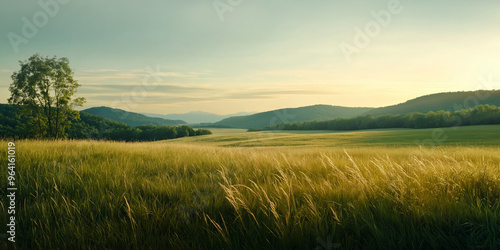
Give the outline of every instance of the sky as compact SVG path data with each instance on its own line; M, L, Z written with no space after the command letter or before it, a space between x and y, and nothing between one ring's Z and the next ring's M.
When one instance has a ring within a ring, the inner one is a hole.
M10 93L11 75L20 68L19 63L37 52L43 56L67 57L80 85L77 95L88 99L83 108L106 106L131 111L163 114L202 111L223 114L242 112L260 112L274 109L322 104L355 107L378 107L395 104L423 95L441 92L483 89L499 89L500 71L500 0L360 0L346 1L324 0L309 1L289 0L147 0L143 1L115 0L42 0L38 1L2 1L0 13L0 103L6 103Z

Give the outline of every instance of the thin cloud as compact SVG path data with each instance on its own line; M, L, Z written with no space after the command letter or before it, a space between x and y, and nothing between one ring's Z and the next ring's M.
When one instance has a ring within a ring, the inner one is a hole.
M195 93L200 92L203 94L210 92L215 92L218 90L209 88L189 85L185 86L170 84L157 84L145 86L146 85L136 84L131 85L127 84L118 84L114 85L108 84L103 84L99 85L83 86L79 89L88 93L97 92L110 92L114 93L121 92L143 91L144 92L167 93Z
M87 99L95 101L114 101L124 99L126 100L138 97L140 104L159 104L188 103L196 103L204 101L215 102L236 100L241 101L278 99L284 97L295 96L299 98L306 96L332 95L340 93L322 88L311 88L307 89L297 86L290 86L286 89L256 88L250 89L242 88L244 89L210 88L193 85L188 86L163 84L163 85L154 86L153 90L149 91L141 85L106 85L94 86L82 88L79 92L85 94Z
M205 73L189 72L160 71L153 68L152 70L141 69L127 70L108 69L96 70L82 70L76 74L76 79L84 81L94 81L92 82L101 81L113 80L134 79L141 80L148 76L154 77L175 78L196 78Z
M134 79L138 77L137 75L129 73L117 73L117 74L97 75L78 75L77 78L79 80L84 80L103 81L113 79Z
M262 71L258 73L258 75L265 76L270 76L291 77L305 77L318 76L318 75L322 76L327 75L331 75L331 71L310 70L297 70L293 69L295 70L274 70Z
M110 72L118 72L121 70L113 69L98 69L96 70L82 70L79 72L91 73L95 73Z

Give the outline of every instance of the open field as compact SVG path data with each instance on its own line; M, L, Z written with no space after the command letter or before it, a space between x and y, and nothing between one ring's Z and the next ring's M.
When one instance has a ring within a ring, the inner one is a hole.
M285 131L245 132L241 129L210 129L215 134L210 136L183 138L179 140L164 141L168 143L174 143L183 142L208 145L239 147L283 146L334 147L342 146L346 147L361 146L440 146L444 145L451 146L460 146L479 145L489 146L493 145L500 146L500 125L484 125L480 126L474 126L428 129L386 129L351 131L305 131L299 130Z
M71 249L208 249L335 249L368 248L377 249L496 248L500 247L500 162L498 133L500 126L479 126L443 130L447 138L434 145L418 146L413 141L432 138L432 130L367 131L340 133L242 133L219 130L214 135L146 143L133 143L82 141L16 141L18 248ZM6 185L2 180L0 207L1 214L7 214ZM6 155L7 141L1 141L0 155ZM6 170L0 172L0 179L6 180ZM0 223L6 225L6 218L2 215ZM2 166L6 166L6 158L1 158ZM0 248L9 247L3 240Z

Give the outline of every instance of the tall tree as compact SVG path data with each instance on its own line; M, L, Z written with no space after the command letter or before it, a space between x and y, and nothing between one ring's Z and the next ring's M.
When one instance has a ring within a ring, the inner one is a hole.
M21 68L18 72L14 72L12 76L13 83L10 86L11 97L8 100L10 104L18 105L22 107L22 115L29 119L25 129L29 130L32 136L40 138L44 137L57 139L66 137L66 131L71 125L70 119L79 119L79 112L72 109L76 106L82 106L85 102L85 98L74 96L80 84L73 78L73 72L69 65L69 60L66 58L56 58L42 57L38 54L35 54L26 61L20 61Z

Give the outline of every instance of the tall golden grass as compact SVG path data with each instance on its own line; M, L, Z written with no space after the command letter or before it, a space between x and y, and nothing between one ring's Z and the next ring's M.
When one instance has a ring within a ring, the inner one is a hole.
M18 194L17 214L18 222L18 248L69 249L214 249L274 249L403 248L417 249L440 248L500 248L500 158L498 147L455 146L425 148L421 147L286 147L246 148L199 145L195 143L132 143L81 141L42 141L26 140L16 142ZM0 208L1 214L6 214L6 187L1 188ZM0 147L0 155L6 155L7 146ZM6 169L0 173L1 180L6 180ZM3 241L0 247L14 247ZM6 166L6 158L1 158L2 166Z

